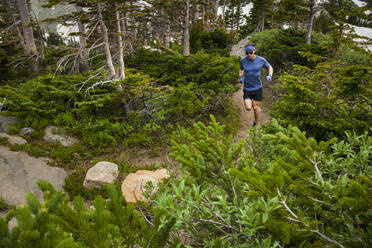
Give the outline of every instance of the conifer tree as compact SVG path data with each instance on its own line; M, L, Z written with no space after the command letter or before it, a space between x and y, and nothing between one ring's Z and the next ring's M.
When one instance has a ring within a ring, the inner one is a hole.
M255 26L255 31L258 32L262 32L265 28L265 23L272 12L273 8L274 0L263 0L265 1L258 0L254 0L252 1L253 5L250 17L250 23Z

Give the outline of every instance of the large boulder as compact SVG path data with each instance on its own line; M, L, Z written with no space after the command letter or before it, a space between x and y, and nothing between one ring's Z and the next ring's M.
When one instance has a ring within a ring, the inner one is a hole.
M62 190L67 173L63 169L49 166L41 159L32 157L23 152L16 152L10 151L6 146L0 146L0 194L6 204L11 205L21 205L25 203L25 195L30 192L34 193L42 201L42 191L37 187L37 182L39 179L43 179L51 183L56 190Z
M70 146L76 142L77 142L77 139L73 137L65 135L63 130L57 127L53 126L47 126L45 130L45 134L43 138L45 140L52 143L60 144L64 146Z
M230 53L230 55L235 56L242 58L246 56L245 51L245 47L249 42L251 38L251 36L247 36L247 37L238 42L237 44L232 46Z
M5 133L0 133L0 137L7 138L9 142L9 143L14 144L22 145L27 143L28 142L24 139L20 137L16 136L12 136Z
M145 200L144 193L146 191L145 186L148 182L152 183L154 187L152 193L156 192L158 183L167 178L169 178L169 174L167 170L163 168L164 169L160 169L153 171L143 170L139 170L135 173L131 173L126 177L121 186L122 192L127 202L137 203L137 201L141 201Z
M11 125L18 121L19 120L15 117L1 116L0 117L0 132L8 132L10 128L10 124Z
M89 169L86 175L83 186L88 189L97 188L110 183L113 183L118 176L118 166L115 164L110 162L102 161Z

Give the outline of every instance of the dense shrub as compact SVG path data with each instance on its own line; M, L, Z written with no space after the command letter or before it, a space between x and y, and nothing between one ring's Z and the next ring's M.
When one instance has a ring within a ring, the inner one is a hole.
M283 30L275 29L267 30L253 35L250 41L251 42L256 44L256 49L259 55L265 57L274 68L281 69L290 69L293 64L305 65L309 67L314 67L317 63L310 62L298 52L309 52L321 56L326 56L330 54L318 44L324 42L326 38L319 34L313 34L313 45L305 44L305 31L292 28L289 29Z
M127 60L127 64L129 67L133 67L155 78L160 83L166 85L176 86L180 84L196 83L200 87L217 92L230 89L232 84L236 82L239 61L233 57L223 57L216 55L201 53L188 56L177 56L144 49L138 49L134 57Z
M234 90L233 84L235 83L238 63L234 58L225 58L218 55L201 54L197 56L186 57L165 55L150 51L142 50L150 55L142 58L152 58L138 66L156 80L134 69L129 69L125 80L118 82L124 87L120 93L116 91L113 84L100 85L91 80L87 80L93 72L82 74L53 76L49 74L38 77L16 85L5 85L1 87L0 97L7 100L3 103L9 110L7 114L17 116L22 122L21 126L30 126L37 129L38 137L42 136L44 127L51 124L61 126L67 131L81 138L81 143L87 147L100 150L120 144L129 145L151 146L155 142L164 142L163 137L170 133L175 123L181 123L187 125L195 120L206 119L211 112L219 116L226 116L225 109L225 100Z
M163 213L157 211L154 216L143 218L140 212L131 204L126 204L123 195L116 189L114 185L110 185L107 190L108 199L104 199L100 196L96 197L92 203L92 207L87 209L83 199L79 196L75 197L71 206L65 193L54 190L50 184L40 180L39 185L44 194L45 202L40 202L35 195L31 194L27 195L27 204L9 212L6 219L0 218L0 243L1 247L41 247L45 248L60 247L134 247L138 246L145 247L166 247L168 241L176 247L182 247L178 239L169 240L169 232L174 223L173 219L159 221L163 217ZM8 229L7 222L14 216L17 220L19 225L10 231ZM151 220L149 225L146 221Z
M197 25L192 26L190 33L190 53L196 53L201 50L202 50L208 53L218 53L221 55L228 56L230 51L229 47L230 47L233 41L233 36L223 30L219 29L215 29L212 31L207 32L202 30L200 25L196 24Z
M161 189L154 201L154 205L176 220L172 231L182 230L191 240L192 247L279 247L317 247L330 246L351 247L369 247L371 243L370 237L372 233L370 228L372 203L370 189L372 182L369 176L372 153L369 148L371 140L366 133L359 137L350 133L347 140L338 143L333 139L323 142L318 142L313 138L309 138L296 127L283 128L274 122L266 129L260 131L250 130L248 144L241 142L234 145L231 141L232 137L223 136L223 127L212 119L211 124L207 126L202 123L195 124L195 129L185 133L186 142L174 143L174 157L184 177L175 179Z
M326 139L335 136L342 137L347 130L354 131L360 134L369 129L372 117L369 107L371 103L372 96L370 90L372 86L372 67L365 65L343 65L336 62L326 62L318 64L312 72L309 68L296 66L294 71L281 77L282 85L284 91L277 102L273 105L273 110L272 115L280 119L281 123L296 125L302 130L319 139Z

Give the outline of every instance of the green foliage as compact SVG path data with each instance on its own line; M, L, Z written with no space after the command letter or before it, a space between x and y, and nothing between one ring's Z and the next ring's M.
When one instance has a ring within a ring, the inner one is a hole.
M8 143L8 138L6 137L0 137L0 144L3 145L7 145Z
M333 135L340 137L348 130L353 130L360 134L367 130L370 125L372 116L368 109L370 104L372 80L371 67L367 65L344 65L328 61L323 63L319 63L311 73L309 68L297 66L292 75L286 74L281 77L282 86L285 91L280 98L274 105L272 115L280 119L282 123L297 125L302 130L319 139L324 139Z
M85 178L86 170L82 168L76 168L75 170L71 171L67 178L65 179L64 190L69 194L70 198L77 197L75 196L80 196L91 199L93 198L95 194L94 195L95 192L87 190L83 187L83 183Z
M129 58L126 62L129 67L133 67L142 71L157 79L161 84L166 85L176 86L180 84L187 84L192 82L203 88L216 92L220 92L224 90L228 90L232 83L236 81L236 72L238 69L238 62L236 58L232 57L221 57L220 55L199 53L194 55L186 56L177 56L144 49L139 49L133 58Z
M363 65L367 65L372 66L372 58L364 53L351 49L345 49L341 55L340 58L340 60L344 62L348 65L359 65L357 64Z
M33 144L28 143L21 145L17 144L11 145L13 144L9 144L9 148L13 151L21 151L19 150L25 151L31 155L32 156L37 157L41 157L46 155L45 151L41 148Z
M267 30L254 34L249 42L255 43L259 55L265 57L277 70L284 69L291 69L291 65L294 64L304 65L312 68L317 64L313 62L310 62L298 53L301 52L310 52L317 55L325 57L329 54L326 50L322 48L319 44L327 40L323 35L317 34L313 34L312 45L305 44L305 32L297 29L292 28L284 30L275 29Z
M218 55L212 55L204 54L187 58L179 56L171 56L144 50L140 57L150 59L142 64L150 75L159 77L159 83L155 83L152 78L136 70L128 69L125 81L119 82L123 87L123 91L119 92L115 91L114 84L96 85L87 79L93 72L82 74L56 76L52 75L44 75L17 85L2 85L0 96L6 99L5 104L9 110L8 114L17 116L22 122L17 128L28 126L36 128L34 138L40 138L43 134L44 127L51 124L63 127L65 131L80 138L81 144L100 153L105 149L122 144L129 146L145 146L149 147L155 142L164 142L164 138L173 127L173 123L181 122L186 125L196 119L206 119L211 112L224 117L227 104L225 100L234 89L232 85L236 80L237 64L234 58L225 58ZM69 163L74 157L64 158L59 160ZM174 70L174 66L179 68L179 72ZM161 86L165 84L172 85L172 88L168 86ZM62 157L57 154L53 157Z
M260 131L250 130L247 142L233 145L230 138L223 135L223 127L213 119L209 126L199 123L195 125L195 129L184 134L186 142L174 143L174 151L172 155L178 163L185 178L173 179L168 186L161 187L153 204L177 220L173 230L184 230L192 240L192 247L275 247L279 245L289 247L318 247L329 246L352 247L368 247L372 244L370 238L371 233L372 207L370 170L371 160L370 138L367 133L361 136L348 134L347 140L336 143L336 139L318 142L313 138L309 138L296 127L285 128L274 122Z
M69 204L67 196L63 192L54 190L50 184L41 180L39 185L44 194L45 202L39 202L35 195L31 194L27 195L27 204L12 211L8 214L7 219L15 216L19 224L9 234L6 224L2 218L0 218L0 244L9 245L8 247L38 247L42 248L51 247L128 247L155 245L154 247L165 247L166 243L169 239L169 232L174 223L173 219L166 220L162 219L163 214L159 212L155 214L152 224L150 226L132 204L126 204L122 194L112 184L107 187L108 200L104 200L100 195L93 200L91 208L87 209L85 204L81 197L75 197L73 201L73 207ZM176 245L179 241L169 242Z
M192 26L190 33L190 49L191 53L196 53L201 50L203 50L208 53L219 53L220 55L227 56L229 55L229 47L231 46L233 39L232 35L227 33L223 30L219 29L215 29L209 32L203 32L199 24L195 24L197 25Z
M14 87L7 85L1 87L1 96L6 98L5 104L9 107L9 113L18 117L22 120L24 124L35 128L44 127L58 114L70 109L77 97L73 94L74 90L73 84L81 81L82 77L78 75L74 76L59 76L55 77L51 75L46 75L28 81L18 86L20 87Z
M3 199L2 198L1 196L0 199L0 211L5 210L7 207Z
M238 70L238 63L237 59L232 57L226 58L219 55L206 54L200 53L186 57L182 56L176 56L143 49L136 51L136 56L127 60L127 65L138 69L157 79L157 83L165 87L172 86L171 92L154 92L151 96L151 101L147 105L147 112L154 111L150 118L156 120L156 125L180 122L185 123L208 118L209 114L213 113L219 116L226 116L228 105L225 99L236 89L232 86L236 81L236 74ZM144 98L149 96L144 92ZM139 101L137 105L142 105Z

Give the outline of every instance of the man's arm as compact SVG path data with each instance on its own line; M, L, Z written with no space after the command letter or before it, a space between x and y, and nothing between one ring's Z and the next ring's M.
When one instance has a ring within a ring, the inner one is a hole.
M244 70L239 70L239 76L243 76Z
M270 83L272 80L273 68L270 64L268 69L269 71L269 73L266 77L266 78Z
M273 75L273 67L270 65L268 69L269 70L269 74L272 75Z

